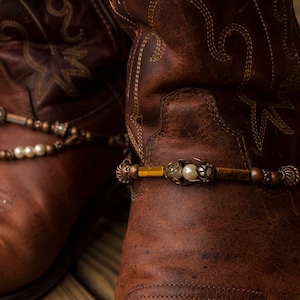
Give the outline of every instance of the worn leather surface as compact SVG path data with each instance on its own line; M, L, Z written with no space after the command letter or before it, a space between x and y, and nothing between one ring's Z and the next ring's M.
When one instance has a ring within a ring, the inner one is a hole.
M134 41L128 66L126 116L127 127L132 143L142 164L149 166L165 165L173 160L199 158L218 166L234 168L249 168L255 166L268 169L275 169L284 164L299 165L300 62L299 57L300 46L299 29L294 16L291 1L254 0L248 1L195 0L183 1L154 0L150 1L112 0L111 4L123 27ZM117 299L300 299L300 269L299 262L300 236L299 227L300 197L299 188L266 188L248 183L222 181L207 185L179 186L162 178L158 179L146 179L134 182L130 217L123 249L122 265L116 293Z
M107 135L118 134L124 131L122 101L123 93L123 66L122 57L126 50L123 46L124 41L115 24L106 2L90 1L50 1L2 0L0 4L0 105L15 114L47 121L67 121L81 129L89 130L97 135ZM46 272L54 262L66 241L74 223L84 209L114 177L115 166L122 157L122 149L94 143L90 143L71 148L56 156L15 161L11 162L1 161L0 186L0 294L5 295L30 284ZM1 149L12 149L19 146L53 143L58 138L39 132L33 131L19 125L3 124L0 129Z

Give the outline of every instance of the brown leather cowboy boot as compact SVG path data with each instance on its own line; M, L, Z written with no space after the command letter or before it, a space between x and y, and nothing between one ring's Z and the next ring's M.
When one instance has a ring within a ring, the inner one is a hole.
M125 160L116 172L122 182L133 181L132 203L127 233L123 248L123 259L115 299L300 299L300 196L299 185L300 83L300 45L299 30L293 14L292 1L254 0L249 1L197 0L182 1L154 0L142 1L111 1L112 8L134 41L129 62L126 116L129 135L140 160L140 165L132 165Z
M103 192L115 176L115 168L122 156L122 147L113 145L119 140L111 138L124 132L122 100L123 90L123 69L122 56L126 54L125 41L116 26L106 1L80 1L70 0L62 1L0 0L0 84L1 88L0 111L1 128L0 175L0 295L9 295L0 299L30 299L39 295L56 282L67 266L73 256L72 252L77 246L77 234L71 229L81 230L85 221L90 222L92 217L85 210L92 210L96 219L101 213L100 209L104 206ZM72 240L65 243L69 236ZM87 215L82 219L81 214Z

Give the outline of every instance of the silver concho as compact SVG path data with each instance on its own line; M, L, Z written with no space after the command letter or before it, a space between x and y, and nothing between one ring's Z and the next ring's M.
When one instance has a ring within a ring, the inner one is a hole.
M129 159L124 159L122 163L117 167L116 172L116 176L119 181L124 184L128 184L131 181L129 172L131 164L131 160Z
M278 169L278 173L283 184L288 187L292 187L298 185L300 181L300 176L299 169L294 166L290 165L286 166L283 166Z
M197 161L201 163L200 164L197 169L199 180L202 183L209 183L214 181L216 177L216 167L213 165L209 163L204 161L197 158L193 158Z

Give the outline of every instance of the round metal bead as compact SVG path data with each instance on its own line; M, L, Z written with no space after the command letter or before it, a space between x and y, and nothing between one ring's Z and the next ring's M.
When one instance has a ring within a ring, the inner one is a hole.
M169 163L165 171L165 177L171 180L176 181L181 179L183 175L182 176L182 172L183 168L181 163L177 161L176 161Z
M46 154L49 155L53 155L55 152L55 147L52 145L47 145L45 146Z
M31 146L26 146L24 149L24 155L28 158L33 158L35 156L35 152L33 147Z
M34 147L34 151L37 156L44 156L46 154L46 150L44 145L40 144L39 144Z
M279 174L276 171L272 170L270 172L271 177L270 178L270 182L269 180L268 184L273 186L275 185L278 185L280 182L280 178Z
M17 147L13 150L15 158L19 159L23 159L25 156L23 147Z
M93 138L92 133L88 131L87 131L85 135L86 142L87 141L91 141Z
M30 119L26 119L26 127L31 128L31 129L34 128L34 120Z
M5 150L0 150L0 160L6 160L7 158L7 151Z
M42 122L41 127L42 131L45 132L50 132L51 128L51 124L48 122Z
M79 133L79 131L77 127L72 127L70 130L70 134L73 135L78 135Z
M263 181L264 177L262 170L259 168L255 167L250 169L250 173L251 181L255 183L261 183Z
M198 174L196 165L192 164L188 164L184 166L182 170L182 174L183 178L187 180L188 181L196 181L194 180L198 179Z
M34 123L34 129L39 130L41 129L42 123L40 120L35 120Z
M132 179L137 179L138 177L138 170L139 166L138 164L134 164L130 166L129 169L129 177Z

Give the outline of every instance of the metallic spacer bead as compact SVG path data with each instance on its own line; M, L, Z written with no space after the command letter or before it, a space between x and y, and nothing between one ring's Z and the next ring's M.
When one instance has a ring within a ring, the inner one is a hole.
M300 181L300 173L298 168L294 166L290 165L286 166L283 166L278 169L278 173L281 181L284 185L288 187L292 187L298 185Z

